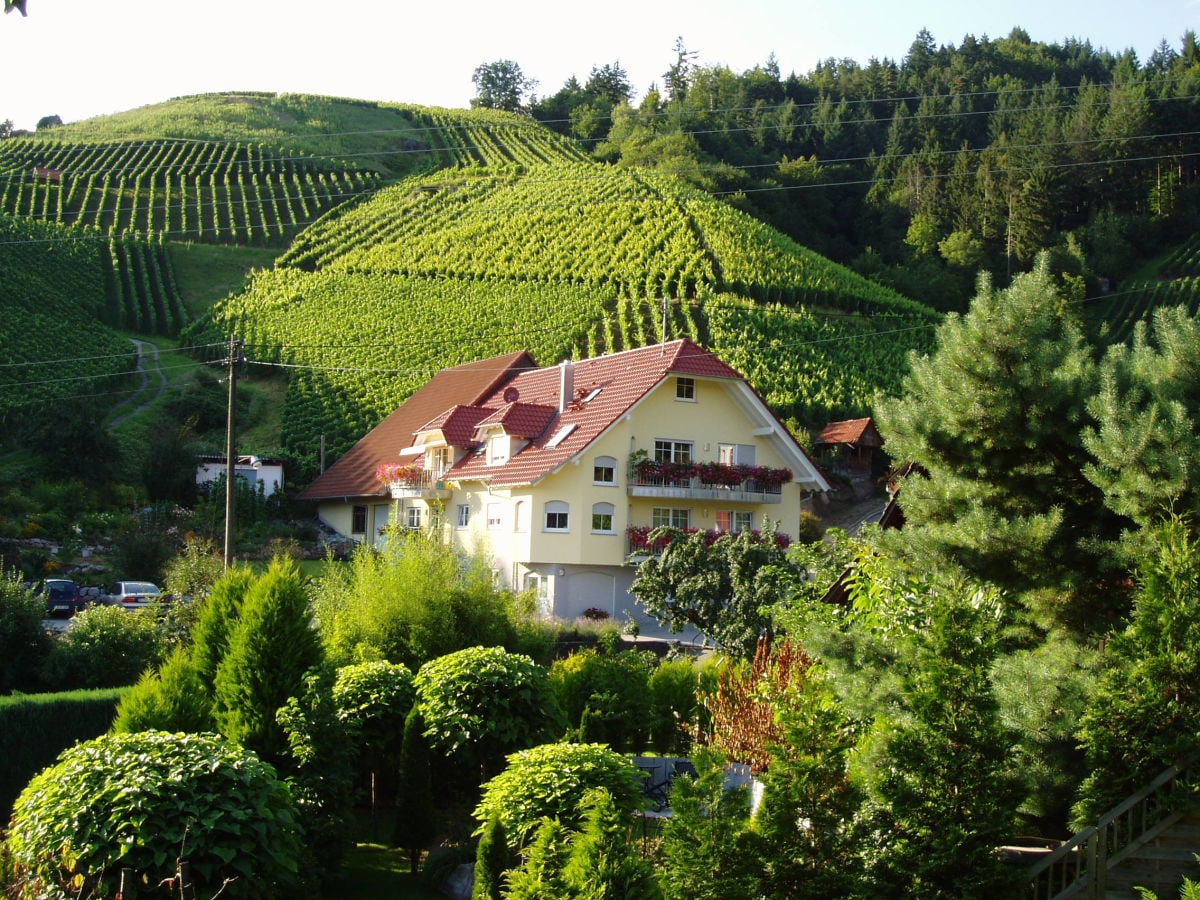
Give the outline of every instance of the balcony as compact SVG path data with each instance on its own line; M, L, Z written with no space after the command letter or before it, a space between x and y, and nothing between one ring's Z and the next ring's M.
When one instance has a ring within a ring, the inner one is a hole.
M452 491L443 483L443 473L425 470L415 465L401 465L389 463L380 466L377 472L377 478L387 486L393 500L414 499L432 500L437 499L446 500L452 496Z
M767 467L717 463L669 463L643 459L633 463L627 492L630 496L669 499L705 500L721 503L779 504L782 500L782 485L792 480L791 470Z

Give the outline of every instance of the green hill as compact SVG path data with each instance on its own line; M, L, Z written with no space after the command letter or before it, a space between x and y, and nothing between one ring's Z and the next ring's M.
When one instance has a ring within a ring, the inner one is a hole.
M0 205L27 218L85 225L109 255L96 264L105 277L108 320L135 330L176 332L185 317L179 294L204 295L177 280L171 256L181 240L219 247L281 249L274 268L252 272L245 290L228 296L182 332L186 344L217 343L233 333L246 340L252 372L283 372L288 380L280 445L285 451L314 466L320 437L336 456L440 367L527 347L542 361L614 351L684 334L705 343L740 369L797 431L869 411L876 392L896 390L908 351L928 344L935 313L806 249L754 218L669 175L592 163L577 144L525 118L489 110L453 111L293 95L231 94L184 98L0 143Z
M345 448L441 366L527 347L542 361L614 351L684 334L705 343L744 370L780 413L800 427L816 428L831 419L866 414L878 390L896 390L908 350L926 345L937 317L929 310L812 253L759 222L672 177L585 163L529 165L497 173L474 166L414 176L335 210L298 236L272 272L257 273L248 292L218 305L210 330L195 328L188 338L197 343L237 332L264 357L296 369L285 412L284 447L300 457L312 452L313 435L324 435L335 453Z

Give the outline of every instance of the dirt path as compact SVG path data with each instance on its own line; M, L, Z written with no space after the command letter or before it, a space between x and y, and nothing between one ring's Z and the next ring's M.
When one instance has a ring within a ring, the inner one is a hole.
M138 354L137 372L139 376L138 385L132 393L115 406L112 412L114 416L107 427L111 430L141 412L165 393L167 386L167 379L161 368L159 361L159 349L156 344L136 339L131 339L137 348ZM152 387L152 380L156 382L156 387Z

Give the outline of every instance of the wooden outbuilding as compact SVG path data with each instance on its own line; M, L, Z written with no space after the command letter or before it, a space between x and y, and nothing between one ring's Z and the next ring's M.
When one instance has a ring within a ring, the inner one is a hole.
M831 423L825 427L815 440L814 447L818 452L835 454L844 469L853 473L871 473L874 460L874 451L883 446L883 438L871 417L862 418Z

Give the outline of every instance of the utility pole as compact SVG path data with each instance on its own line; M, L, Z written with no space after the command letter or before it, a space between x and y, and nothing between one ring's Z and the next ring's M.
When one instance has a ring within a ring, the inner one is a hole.
M236 399L237 367L242 361L242 342L235 336L231 336L228 348L228 358L224 361L227 366L228 380L226 460L226 482L224 548L224 567L226 571L231 567L234 541L235 507L235 421Z

